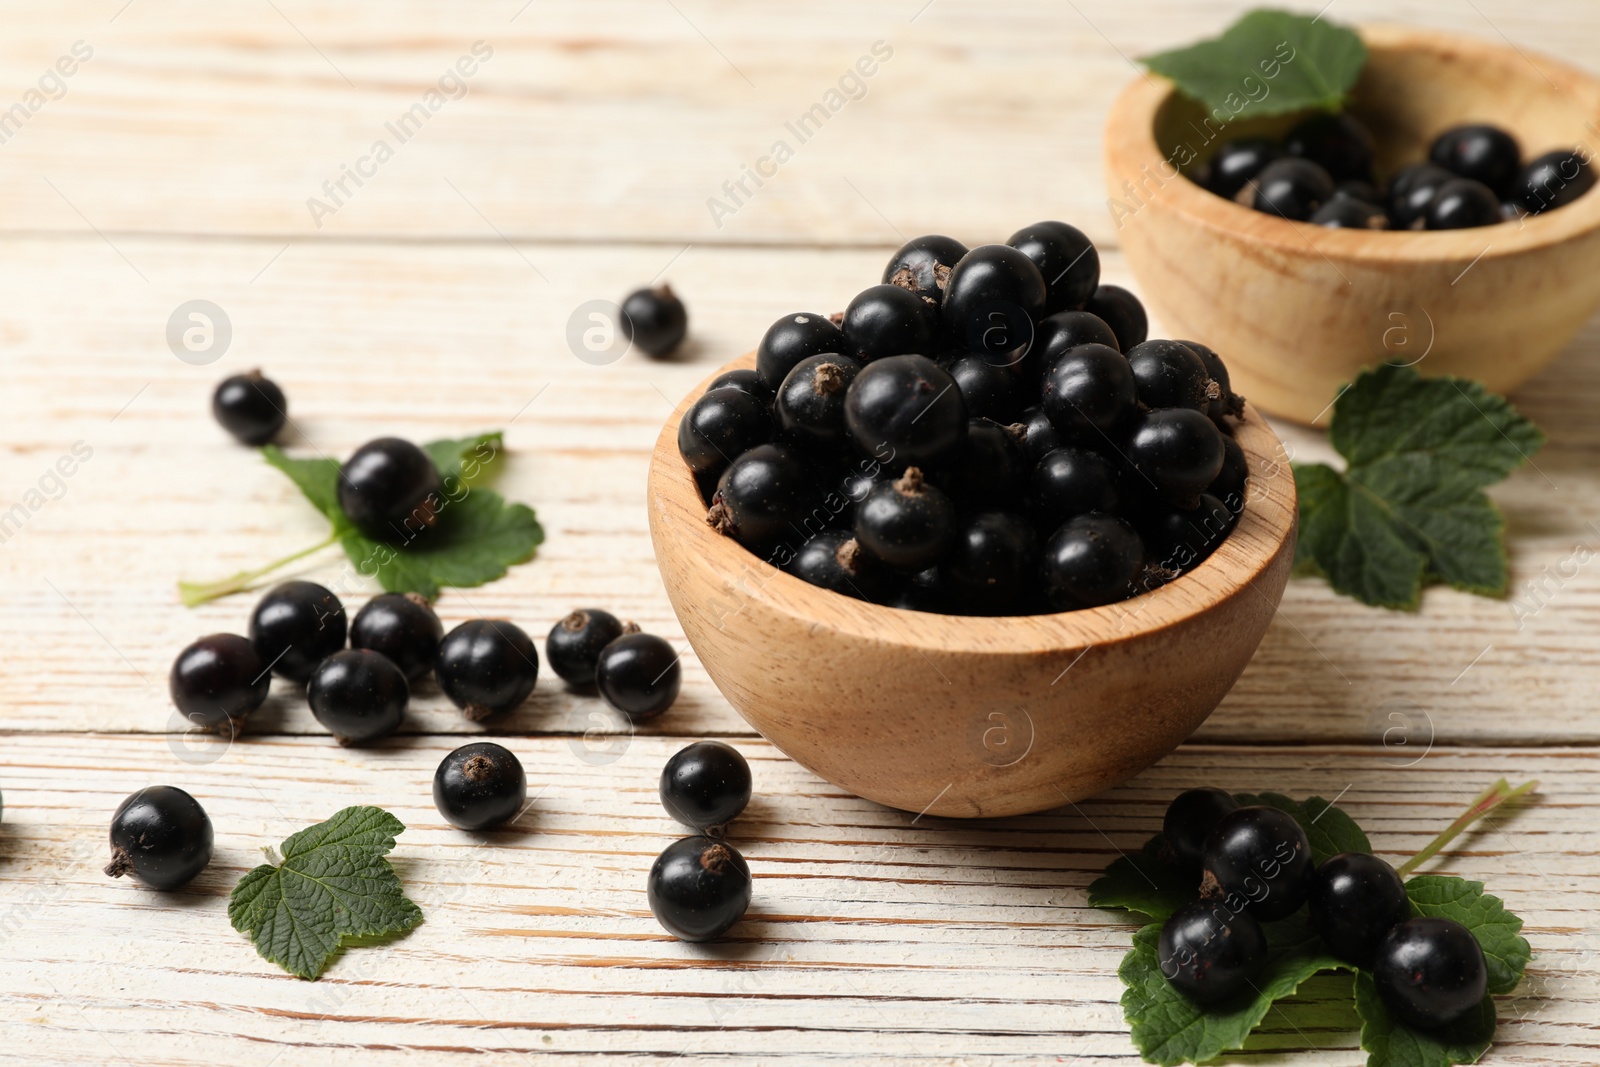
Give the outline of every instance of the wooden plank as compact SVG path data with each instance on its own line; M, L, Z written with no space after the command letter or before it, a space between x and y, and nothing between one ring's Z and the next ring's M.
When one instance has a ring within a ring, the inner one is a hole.
M400 738L373 750L341 750L324 738L252 738L209 765L175 761L163 738L32 734L6 741L5 879L0 880L0 1049L19 1063L332 1063L360 1048L370 1063L517 1062L516 1052L724 1057L1025 1062L1137 1063L1120 1013L1115 969L1133 926L1085 906L1085 886L1114 855L1141 845L1176 791L1195 784L1339 797L1389 860L1407 857L1465 806L1478 786L1502 774L1542 780L1544 801L1467 839L1437 869L1485 880L1521 916L1538 955L1521 990L1502 1001L1497 1063L1592 1063L1600 1052L1591 1025L1600 997L1593 960L1600 774L1590 753L1559 750L1439 750L1404 772L1387 767L1381 748L1225 749L1189 746L1122 788L1064 811L977 824L896 813L838 793L757 740L739 742L753 762L758 798L733 831L756 879L751 913L728 941L696 948L665 937L648 913L643 884L652 857L680 832L655 802L657 771L678 741L639 737L611 764L576 759L563 738L515 740L537 799L513 829L477 836L450 830L430 807L429 777L453 739ZM315 985L284 976L228 926L225 896L265 845L354 802L385 805L407 823L394 862L427 919L410 937L343 955ZM123 794L158 780L188 787L207 807L218 832L214 864L185 890L164 896L100 875L106 819ZM1362 1063L1332 981L1263 1033L1249 1062Z

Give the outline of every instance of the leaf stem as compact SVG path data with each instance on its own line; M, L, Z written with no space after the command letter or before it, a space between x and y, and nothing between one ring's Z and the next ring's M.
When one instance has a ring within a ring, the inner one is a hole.
M1475 822L1494 811L1534 791L1539 784L1535 779L1512 788L1503 777L1480 793L1467 810L1418 853L1398 868L1398 873L1404 878L1441 851Z
M194 607L214 599L240 592L247 591L256 580L293 562L337 543L340 536L335 532L330 532L329 536L322 541L259 568L239 572L223 579L203 583L179 582L178 587L183 604L188 607Z

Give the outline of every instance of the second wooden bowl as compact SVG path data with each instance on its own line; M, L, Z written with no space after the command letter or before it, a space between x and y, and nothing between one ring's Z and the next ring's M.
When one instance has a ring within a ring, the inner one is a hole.
M1467 230L1403 233L1328 229L1264 214L1215 196L1173 169L1206 159L1220 141L1244 135L1280 135L1293 116L1252 123L1248 108L1219 135L1199 105L1182 96L1163 78L1134 80L1110 109L1105 133L1105 178L1119 241L1148 301L1176 336L1199 338L1226 358L1234 388L1269 412L1310 424L1326 411L1340 388L1364 367L1381 361L1414 363L1422 373L1468 376L1503 394L1527 380L1569 343L1600 302L1600 188L1534 218ZM1375 27L1360 31L1370 52L1351 109L1375 134L1381 174L1422 159L1439 132L1465 122L1491 122L1517 135L1527 159L1551 150L1593 144L1600 125L1600 81L1565 64L1484 41L1423 30Z
M803 766L856 795L909 811L959 817L997 816L1048 809L1089 796L1131 777L1181 743L1215 708L1249 662L1281 599L1293 560L1296 523L1295 482L1280 443L1256 411L1248 410L1236 436L1249 461L1248 501L1235 529L1208 559L1174 582L1130 601L1094 609L1040 616L989 618L928 614L869 604L814 587L771 566L707 525L705 504L676 446L678 421L704 388L703 382L667 420L654 451L649 477L650 529L663 582L690 643L723 695L762 735ZM754 366L753 353L722 369Z

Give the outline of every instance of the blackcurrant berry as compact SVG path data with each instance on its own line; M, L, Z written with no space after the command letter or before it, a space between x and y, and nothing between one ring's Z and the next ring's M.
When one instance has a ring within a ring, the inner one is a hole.
M1244 399L1232 391L1230 376L1224 363L1218 354L1209 347L1194 341L1182 340L1178 342L1196 354L1204 365L1208 375L1217 387L1215 396L1210 399L1206 411L1220 429L1226 426L1225 416L1241 417L1244 409Z
M1377 186L1366 180L1348 179L1336 183L1335 192L1335 198L1342 198L1353 199L1376 205L1382 205L1384 201L1384 196Z
M1308 220L1313 224L1329 228L1344 228L1366 230L1383 230L1388 228L1389 222L1386 210L1375 203L1341 195L1337 195L1316 210Z
M254 609L249 624L250 639L259 657L274 673L295 682L304 683L323 659L344 647L348 622L339 599L325 587L308 581L294 580L277 585L265 594Z
M1252 989L1266 962L1267 942L1258 920L1246 911L1234 911L1215 901L1200 900L1181 907L1164 923L1158 941L1158 961L1162 974L1173 987L1193 1002L1206 1005L1221 1003Z
M763 555L775 548L810 508L816 494L812 476L797 451L787 446L767 444L758 446L737 457L722 474L706 520L714 529L733 538L752 552Z
M1252 205L1255 210L1293 221L1307 221L1334 193L1334 182L1326 170L1311 160L1295 157L1286 157L1270 164L1252 181L1255 190Z
M953 598L938 567L930 567L907 578L888 602L889 606L907 610L934 613L948 614Z
M484 830L505 823L520 813L526 801L526 779L522 764L514 754L500 745L490 742L476 742L458 748L441 760L433 780L433 798L437 810L451 825L464 830Z
M1093 295L1099 283L1100 267L1098 253L1089 238L1075 227L1059 221L1043 221L1024 228L1013 234L1006 243L1022 252L1035 263L1046 283L1045 314L1081 309Z
M1223 435L1224 460L1222 469L1207 490L1208 495L1215 496L1235 517L1242 512L1246 499L1246 487L1249 474L1247 457L1233 436Z
M347 649L333 654L319 664L307 687L308 702L315 717L342 745L360 744L390 736L400 728L409 696L409 686L400 668L382 654L364 649Z
M1304 831L1293 817L1282 811L1262 805L1245 806L1224 816L1206 842L1203 857L1202 894L1219 898L1231 906L1247 908L1262 922L1285 918L1303 906L1309 892L1313 873L1313 857Z
M1363 125L1348 113L1321 113L1304 120L1289 131L1284 140L1284 148L1288 155L1308 160L1318 165L1335 181L1352 180L1371 180L1374 151L1373 140Z
M895 569L904 572L919 571L937 563L954 536L956 517L954 506L946 494L925 481L920 468L910 467L896 479L876 485L857 508L854 526L855 539L868 553Z
M435 665L435 673L441 690L472 721L481 721L510 712L522 704L535 688L540 661L534 643L521 628L506 620L476 619L464 622L452 629L441 641Z
M1225 455L1223 436L1208 416L1189 408L1170 408L1150 411L1139 416L1125 445L1124 454L1137 473L1169 501L1181 507L1192 507L1197 503L1199 495L1215 480L1221 470Z
M678 427L678 448L686 463L695 474L719 473L742 453L771 439L774 421L766 405L750 392L731 387L724 387L707 391L686 411Z
M716 389L729 387L739 389L752 395L766 407L770 408L774 400L774 392L754 369L735 369L724 373L713 379L706 389L708 393Z
M1041 406L1027 408L1022 414L1021 421L1025 429L1022 443L1026 459L1030 466L1036 465L1048 453L1065 445Z
M766 332L757 348L757 371L760 378L774 393L792 368L802 360L811 356L830 353L847 354L850 350L842 331L826 316L813 313L796 313L779 318Z
M892 584L892 576L876 558L864 552L850 529L830 529L822 532L806 541L785 568L790 573L813 585L862 600L878 602L887 596Z
M717 741L700 741L679 750L666 763L659 780L659 795L664 808L672 818L705 834L720 835L727 825L745 809L752 795L752 775L746 759L730 745Z
M926 235L910 240L892 256L883 273L882 281L911 291L936 306L941 303L949 276L956 263L968 252L968 248L954 239L939 235Z
M1117 349L1124 353L1148 337L1148 318L1142 303L1127 289L1113 285L1101 284L1084 309L1102 320L1110 327L1117 339Z
M666 711L677 698L681 685L681 668L678 656L666 641L651 634L629 633L615 639L601 651L596 668L596 686L606 702L634 722L651 719Z
M1439 185L1429 204L1423 221L1427 230L1444 230L1470 228L1492 225L1501 221L1500 201L1486 185L1470 179L1458 178Z
M1181 793L1171 802L1164 816L1162 835L1179 865L1198 871L1202 863L1205 843L1223 817L1241 807L1231 794L1216 788L1194 788Z
M1379 944L1392 928L1411 916L1411 906L1401 877L1388 863L1368 853L1341 853L1323 861L1314 874L1309 897L1309 912L1311 924L1334 955L1356 966L1366 969L1372 966Z
M1120 351L1118 339L1109 326L1096 315L1085 311L1066 311L1042 318L1036 329L1033 343L1023 361L1013 368L1019 372L1019 380L1029 390L1032 397L1040 395L1042 383L1056 360L1072 348L1087 344L1100 344Z
M1113 465L1099 453L1079 447L1065 446L1048 452L1035 467L1032 474L1030 499L1034 514L1046 529L1054 530L1071 517L1096 511L1108 513L1115 511L1118 503L1117 473Z
M631 623L624 623L611 613L595 608L573 610L551 628L546 641L546 658L552 670L571 687L591 690L594 686L599 655L607 644L626 633L638 632L638 627Z
M1006 366L994 364L982 356L966 356L950 362L945 368L955 381L961 394L969 419L983 418L1001 422L1010 422L1017 409L1016 396L1018 383L1016 375Z
M1473 179L1487 186L1499 197L1507 196L1521 166L1520 149L1516 140L1508 133L1494 126L1479 124L1455 127L1440 134L1432 144L1429 155L1432 162L1464 178Z
M404 545L435 525L443 505L443 485L437 469L428 454L409 441L391 437L375 439L360 447L341 467L338 480L338 499L342 511L361 531L374 539Z
M1148 408L1190 408L1203 412L1208 411L1212 391L1220 395L1220 386L1212 383L1204 361L1183 343L1167 340L1148 340L1130 349L1125 355L1134 376L1138 401Z
M1137 533L1124 519L1108 515L1093 513L1071 518L1051 536L1043 551L1042 568L1045 595L1051 606L1060 611L1099 606L1125 599L1136 590L1134 582L1143 568L1145 550Z
M270 672L249 640L238 635L222 633L202 637L185 648L174 661L169 676L169 693L177 708L194 727L209 730L224 730L231 736L246 717L262 705L270 689Z
M1234 515L1219 499L1203 493L1196 508L1184 509L1161 503L1148 507L1135 517L1134 524L1146 546L1147 564L1158 568L1161 573L1157 577L1172 578L1191 569L1210 555L1234 527Z
M894 476L889 469L871 460L863 460L845 470L836 483L836 491L827 498L830 505L836 508L833 525L844 530L853 529L854 515L860 503L877 483L884 480L891 480Z
M1028 477L1028 467L1020 439L1025 431L1019 424L1001 425L989 419L971 419L965 437L952 457L932 480L961 509L1020 506Z
M868 364L851 384L846 396L846 422L851 437L859 448L888 465L899 467L935 463L951 454L966 432L967 417L961 393L954 379L930 359L922 355L910 354L884 358Z
M153 786L142 789L123 800L114 813L110 829L111 861L103 872L113 878L131 874L152 889L175 890L190 881L208 865L212 857L214 836L212 823L201 805L187 791L171 786Z
M1450 919L1414 916L1389 929L1377 949L1371 973L1384 1004L1406 1024L1425 1030L1439 1029L1462 1019L1481 1004L1487 992L1487 969L1481 945L1467 927Z
M1112 436L1118 434L1135 414L1137 398L1136 384L1129 362L1115 349L1101 344L1085 344L1069 350L1056 358L1044 378L1041 408L1063 440L1101 446Z
M623 333L651 358L662 358L671 354L684 339L687 329L687 312L684 304L667 284L638 290L626 297L621 307Z
M845 400L848 388L861 369L861 364L847 356L829 354L810 357L796 365L780 386L776 400L776 415L784 440L815 451L840 450L848 443L845 419Z
M1528 163L1514 181L1510 198L1531 214L1567 205L1589 190L1596 182L1589 155L1584 150L1562 150L1543 154Z
M1414 228L1425 216L1429 205L1438 188L1456 177L1449 171L1432 163L1418 163L1402 168L1389 184L1387 204L1391 227L1398 230Z
M266 444L273 439L287 420L287 401L282 389L257 369L227 378L217 386L212 399L212 411L217 421L241 443L254 446Z
M933 345L935 320L933 310L928 303L911 291L896 285L884 283L863 290L847 306L840 326L848 346L845 351L866 362L889 356L929 353Z
M648 875L647 898L652 911L659 923L676 938L692 942L710 941L726 933L744 914L751 899L751 881L748 866L738 851L724 841L699 835L674 842L656 859Z
M1014 615L1036 583L1038 560L1038 538L1032 526L1019 515L991 510L969 516L959 524L940 570L946 587L966 615Z
M1013 353L1031 338L1032 324L1045 313L1047 294L1045 278L1028 254L1007 245L984 245L973 249L957 263L949 278L942 305L943 323L950 336L973 351L984 353L993 358L1003 353Z
M349 627L351 648L371 650L382 654L400 668L409 682L415 682L432 671L443 634L442 624L425 599L416 594L386 593L373 598L357 614Z
M1244 138L1225 143L1219 147L1206 168L1204 186L1213 193L1231 200L1269 164L1283 155L1281 149L1275 142L1261 138Z

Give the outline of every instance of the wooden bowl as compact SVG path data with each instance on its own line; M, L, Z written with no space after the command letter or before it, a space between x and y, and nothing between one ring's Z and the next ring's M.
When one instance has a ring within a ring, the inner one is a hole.
M675 444L680 417L705 388L703 382L667 420L654 451L649 478L650 528L664 585L691 645L720 691L750 724L786 754L832 783L865 798L909 811L960 817L997 816L1048 809L1097 793L1134 775L1181 743L1215 708L1249 662L1280 601L1292 565L1296 525L1295 484L1281 444L1258 413L1249 410L1236 435L1250 463L1248 500L1236 528L1207 560L1169 585L1121 604L1054 615L1000 618L946 616L872 605L815 587L773 567L706 524L706 507ZM753 367L753 353L722 368Z
M1267 411L1309 424L1325 412L1341 386L1366 366L1382 361L1413 363L1424 373L1458 375L1482 381L1494 392L1507 392L1527 380L1568 344L1600 302L1600 191L1591 190L1569 205L1523 220L1469 230L1402 233L1326 229L1257 212L1212 194L1173 171L1171 162L1188 167L1185 146L1201 161L1225 138L1281 134L1298 116L1235 122L1208 144L1201 136L1202 107L1177 93L1166 79L1152 77L1132 82L1110 109L1105 136L1105 177L1119 242L1153 307L1176 337L1195 337L1223 354L1235 388ZM1599 147L1600 81L1570 66L1481 40L1413 29L1374 27L1360 31L1370 53L1350 108L1375 134L1380 175L1424 158L1434 136L1453 125L1475 121L1495 123L1517 136L1526 159L1556 148Z

